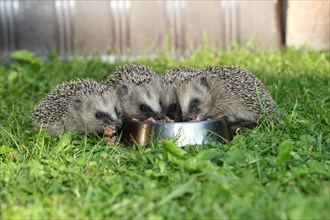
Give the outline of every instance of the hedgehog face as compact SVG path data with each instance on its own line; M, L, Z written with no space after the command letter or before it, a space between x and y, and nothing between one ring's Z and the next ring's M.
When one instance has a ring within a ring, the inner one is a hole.
M175 121L181 121L181 110L178 104L177 98L176 96L175 89L174 85L166 85L162 92L161 97L162 110L165 114L167 116Z
M134 83L125 84L120 86L117 91L117 95L119 96L121 105L122 113L122 117L125 119L130 119L135 118L139 120L145 120L150 117L152 117L155 119L163 119L163 114L161 106L160 94L162 89L159 81L156 79L148 83L142 85L138 85Z
M211 103L211 98L210 85L208 81L205 77L200 77L190 81L184 82L176 87L176 93L179 105L181 109L181 116L184 121L196 121L203 120L207 119L210 115Z
M118 105L117 98L114 92L107 91L99 95L85 95L76 97L73 101L73 107L69 111L73 112L69 115L73 115L78 125L80 121L81 127L76 129L78 131L83 129L89 133L95 132L99 134L103 134L105 127L109 127L115 131L121 127L120 108Z

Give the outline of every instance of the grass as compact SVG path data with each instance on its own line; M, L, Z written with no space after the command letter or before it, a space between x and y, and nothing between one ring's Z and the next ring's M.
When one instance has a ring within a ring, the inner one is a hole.
M238 135L228 144L212 143L208 145L189 146L180 151L173 150L172 142L160 143L155 141L147 149L137 145L126 148L119 144L113 147L106 146L102 138L77 138L73 133L68 133L59 138L51 137L47 132L31 131L31 114L35 105L42 97L59 83L73 79L90 77L98 81L104 80L121 61L111 64L103 63L96 57L92 59L75 58L70 61L60 59L54 54L50 54L48 62L42 63L33 57L18 53L14 54L14 62L9 65L0 67L1 120L0 135L0 219L81 219L85 218L158 219L329 219L330 201L329 173L330 161L330 53L288 49L281 51L259 51L247 46L240 48L234 47L227 51L219 51L205 48L188 57L174 60L165 55L160 55L151 59L139 59L137 62L153 66L160 74L167 68L178 65L200 66L213 65L235 65L243 67L258 76L267 86L277 103L283 120L278 124L265 120L260 125L243 135Z

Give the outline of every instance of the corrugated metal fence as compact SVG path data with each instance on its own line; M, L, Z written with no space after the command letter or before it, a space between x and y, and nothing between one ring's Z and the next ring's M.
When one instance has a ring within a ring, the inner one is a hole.
M41 57L47 55L52 49L64 56L94 54L113 54L134 55L143 54L147 55L155 53L163 47L165 42L169 42L169 49L173 55L183 55L189 53L193 48L197 48L205 38L212 46L226 46L234 39L239 43L245 43L251 36L256 40L278 48L281 44L281 33L278 1L269 0L265 1L164 1L104 1L46 0L42 1L36 0L0 0L0 50L2 59L7 59L11 51L19 49L27 49L33 51Z

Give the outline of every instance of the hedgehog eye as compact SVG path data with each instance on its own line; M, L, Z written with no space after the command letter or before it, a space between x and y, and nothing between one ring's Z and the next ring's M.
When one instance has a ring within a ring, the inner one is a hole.
M146 108L144 104L141 104L139 107L141 111L145 111Z
M199 101L196 97L196 99L194 99L193 103L195 104L199 103Z
M96 112L95 115L96 118L99 119L101 118L102 114L101 112Z
M159 103L162 108L162 101L160 99Z

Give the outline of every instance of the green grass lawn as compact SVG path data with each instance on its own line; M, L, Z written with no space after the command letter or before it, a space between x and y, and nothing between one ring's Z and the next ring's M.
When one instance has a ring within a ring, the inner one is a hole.
M33 57L25 57L23 53L14 54L14 63L0 67L0 102L1 106L0 123L0 219L28 218L33 219L105 218L136 219L314 219L329 219L330 201L329 173L330 161L330 52L321 53L305 50L297 51L290 49L279 52L269 51L259 51L247 46L225 51L219 51L204 49L186 58L172 59L163 54L151 59L141 59L137 61L151 66L159 73L172 66L185 65L200 67L210 65L236 65L246 69L260 78L269 89L279 107L282 118L281 123L275 124L266 120L243 135L238 135L228 144L213 143L208 145L189 146L180 151L174 151L160 143L154 142L147 148L136 146L125 148L121 144L111 147L106 146L102 138L77 138L75 134L68 133L59 138L51 137L47 132L31 131L31 116L34 106L42 97L59 83L73 79L89 77L101 82L119 65L124 63L119 61L114 64L105 63L96 57L92 59L75 58L70 61L60 59L54 54L50 54L48 62L44 63Z

